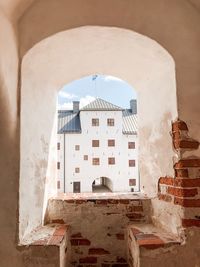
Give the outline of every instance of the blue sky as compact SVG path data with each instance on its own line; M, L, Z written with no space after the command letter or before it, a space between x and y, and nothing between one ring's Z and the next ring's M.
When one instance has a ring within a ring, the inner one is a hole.
M72 109L72 101L80 101L80 106L81 108L89 103L98 97L110 102L123 108L129 108L129 103L130 99L136 99L137 97L136 91L126 82L116 77L111 76L97 75L91 75L78 80L76 80L71 83L66 85L59 91L58 98L58 109Z

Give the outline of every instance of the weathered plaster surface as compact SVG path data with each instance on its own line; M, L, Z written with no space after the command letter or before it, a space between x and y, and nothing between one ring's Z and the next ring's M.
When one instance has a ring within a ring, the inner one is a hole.
M176 74L178 89L178 105L180 118L187 122L190 127L192 135L196 139L198 136L200 107L199 104L200 93L198 89L200 81L199 73L200 71L200 55L199 51L200 35L200 29L198 26L200 22L199 10L196 8L198 4L196 0L173 0L175 1L159 0L150 1L148 0L129 0L125 2L122 0L113 0L109 1L105 0L89 1L70 1L62 0L58 1L50 0L40 0L33 3L21 19L19 23L21 45L20 49L22 55L35 44L45 38L57 32L86 25L113 26L132 30L145 35L155 40L168 50L173 57L176 63Z
M140 144L139 153L141 154L140 171L142 189L147 195L157 194L157 180L164 172L172 176L173 168L172 158L174 154L171 148L171 141L170 137L171 121L177 117L175 76L174 63L169 54L153 40L133 32L116 28L82 27L83 28L63 32L45 40L37 45L25 55L22 65L21 114L21 152L20 197L20 211L21 235L26 234L34 226L41 223L41 209L43 201L44 180L46 176L47 167L41 166L41 162L47 161L49 151L43 149L44 140L47 145L55 147L56 141L56 135L53 139L54 113L56 109L56 99L57 91L65 84L73 80L93 73L110 74L123 79L130 83L138 92L139 128ZM51 180L55 179L55 174L50 173ZM29 195L25 194L29 187ZM29 110L35 110L32 115ZM165 159L160 155L165 154ZM37 192L33 192L37 186ZM24 202L29 204L23 206ZM157 101L155 106L155 96Z

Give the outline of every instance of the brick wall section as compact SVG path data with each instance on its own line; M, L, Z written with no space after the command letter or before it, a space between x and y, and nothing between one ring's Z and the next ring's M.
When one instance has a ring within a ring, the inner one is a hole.
M184 158L183 155L185 151L190 151L195 150L199 148L199 142L189 137L188 132L188 128L185 122L178 120L172 124L172 139L174 148L179 154L180 160L174 165L175 177L160 177L158 185L158 197L160 200L173 203L175 205L180 205L186 209L185 218L182 218L182 223L183 227L189 227L193 226L200 227L200 216L198 216L200 213L200 158L195 157L191 158ZM190 208L193 212L188 212Z
M150 222L151 212L151 199L130 199L120 197L122 198L92 199L55 199L49 201L47 222L60 221L68 222L71 227L71 234L70 238L71 250L71 261L69 266L90 267L128 267L127 261L126 248L127 239L125 233L127 226L133 223Z

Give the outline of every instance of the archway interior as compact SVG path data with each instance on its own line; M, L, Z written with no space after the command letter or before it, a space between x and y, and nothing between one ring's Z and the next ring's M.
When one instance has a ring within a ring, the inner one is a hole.
M56 145L57 126L56 101L57 92L62 86L80 77L86 76L92 73L97 73L111 75L127 81L131 86L137 89L139 102L138 107L139 116L143 118L138 124L140 139L140 165L141 191L149 196L155 195L157 191L157 182L159 177L163 175L173 175L173 164L172 160L174 153L172 149L170 133L171 129L171 123L177 116L175 70L173 58L158 43L146 37L131 31L117 28L95 27L83 27L59 33L35 45L23 58L22 67L21 110L21 139L20 184L20 240L33 229L43 223L48 199L56 194ZM34 109L34 113L29 112Z

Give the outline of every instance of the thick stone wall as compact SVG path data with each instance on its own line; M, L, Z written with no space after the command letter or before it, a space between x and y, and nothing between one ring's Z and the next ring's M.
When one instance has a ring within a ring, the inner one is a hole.
M178 120L172 124L172 137L174 148L178 152L179 159L174 165L175 177L161 177L159 180L159 189L158 196L160 200L174 204L184 208L181 219L183 227L191 227L193 226L200 227L200 166L200 158L190 155L185 157L185 153L190 152L199 148L199 141L193 139L189 136L188 132L188 128L185 122Z
M147 223L151 221L151 199L127 198L115 198L105 199L56 199L50 199L46 216L46 223L64 223L70 225L71 233L71 257L70 266L90 266L107 267L128 266L126 261L127 239L125 234L127 225L134 223Z

